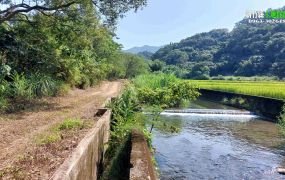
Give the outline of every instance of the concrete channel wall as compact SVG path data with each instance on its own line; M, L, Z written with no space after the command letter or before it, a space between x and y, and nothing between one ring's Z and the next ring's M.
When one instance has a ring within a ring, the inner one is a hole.
M97 115L102 117L97 121L95 125L89 132L81 141L73 153L68 157L51 178L53 180L96 180L101 167L100 167L103 161L104 155L105 149L106 151L106 146L105 146L109 139L110 120L111 116L111 111L107 109L98 110Z
M109 140L110 132L111 110L102 108L95 113L95 115L100 117L94 126L85 136L80 142L76 148L71 154L57 170L49 180L97 180L99 175L102 171L105 152L107 148L107 144ZM154 180L158 179L152 160L152 155L149 148L146 140L142 132L137 130L133 130L131 136L131 141L130 145L131 151L129 154L131 167L129 170L130 174L129 180ZM102 106L103 107L112 99L108 99Z
M277 122L277 119L280 114L280 113L285 102L282 100L270 98L257 96L247 95L235 93L225 92L221 91L204 89L200 89L200 93L202 94L202 98L203 98L224 104L243 109L246 109L255 113L262 116L269 118L267 119L273 122ZM237 101L235 102L233 101L231 102L232 99L237 99L240 98L244 101L242 104ZM229 102L225 102L225 99L229 100L227 101Z
M146 140L144 136L141 132L137 130L133 130L132 132L131 139L131 143L132 149L131 147L130 161L132 168L131 166L130 173L130 180L156 180L157 178L156 173L153 162L152 161L152 154L151 154Z

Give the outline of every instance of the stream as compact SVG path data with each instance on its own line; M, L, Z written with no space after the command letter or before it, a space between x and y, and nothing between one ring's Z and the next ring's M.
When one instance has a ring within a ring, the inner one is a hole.
M160 115L162 123L154 128L153 146L155 149L155 156L158 166L161 180L204 179L223 179L228 180L255 179L285 179L285 176L281 175L276 172L276 167L285 166L285 139L280 136L277 125L252 114L249 112L210 102L203 100L198 100L190 104L190 108L181 110L172 110L164 112Z

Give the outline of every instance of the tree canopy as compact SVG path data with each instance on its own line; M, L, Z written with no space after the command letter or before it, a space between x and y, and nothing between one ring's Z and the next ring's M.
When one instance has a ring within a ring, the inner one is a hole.
M104 20L107 25L112 26L116 24L118 18L123 16L126 12L132 9L136 11L141 7L145 6L147 2L146 0L86 0L23 0L19 1L5 0L1 0L0 3L3 7L0 11L0 23L7 21L9 21L15 17L20 15L24 16L27 21L30 17L28 15L39 13L49 16L58 15L64 13L75 11L80 11L81 8L85 6L93 6L100 14Z

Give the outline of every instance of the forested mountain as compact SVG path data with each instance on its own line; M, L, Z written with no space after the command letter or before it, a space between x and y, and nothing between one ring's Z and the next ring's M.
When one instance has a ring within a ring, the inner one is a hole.
M137 55L143 57L145 59L149 60L153 57L152 56L154 53L148 51L145 51L137 53Z
M226 29L217 29L209 32L197 34L191 37L185 39L177 43L170 44L157 51L152 57L153 60L159 59L168 65L173 69L180 70L184 77L189 78L205 79L210 76L225 75L253 76L256 75L277 76L280 78L285 78L285 23L265 24L264 23L258 24L248 23L248 21L244 19L236 24L235 28L230 32Z
M143 45L145 46L138 47L134 47L124 51L130 53L134 54L137 54L143 52L147 52L154 53L162 47L158 46L155 46Z

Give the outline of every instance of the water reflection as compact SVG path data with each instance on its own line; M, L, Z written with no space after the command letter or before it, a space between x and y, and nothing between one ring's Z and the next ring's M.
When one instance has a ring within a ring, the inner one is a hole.
M162 122L181 128L181 132L172 134L161 127L155 129L153 144L157 151L156 157L161 173L161 179L281 179L285 177L275 172L275 167L281 166L285 164L284 157L285 140L278 134L278 130L275 124L250 116L228 115L210 115L206 116L194 114L190 115L161 115ZM207 103L203 101L202 105L198 103L200 107L206 108ZM214 105L211 102L209 106ZM229 107L223 107L224 110Z

